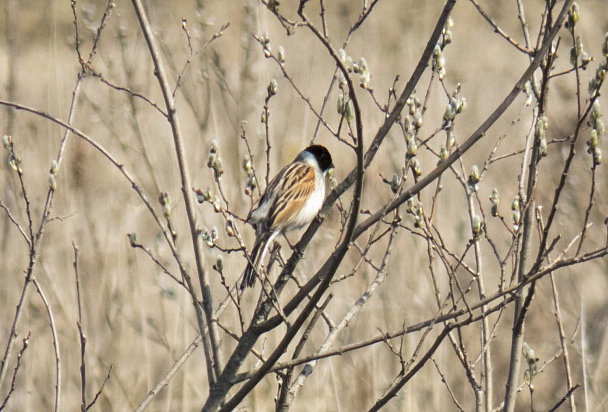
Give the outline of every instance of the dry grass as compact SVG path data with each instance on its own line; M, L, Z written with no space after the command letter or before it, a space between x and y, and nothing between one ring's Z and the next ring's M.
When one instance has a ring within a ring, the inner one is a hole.
M127 234L133 232L176 276L180 273L150 214L120 172L87 143L73 136L58 174L56 197L34 272L54 314L59 339L62 369L62 410L75 410L80 403L80 348L72 242L78 246L84 327L87 339L87 397L91 400L113 364L112 374L96 405L97 410L133 410L199 333L189 294L161 271L142 251L130 248ZM235 213L245 217L251 205L243 190L246 178L240 166L247 149L239 136L243 127L256 156L254 161L260 177L266 167L264 129L260 116L268 82L276 77L280 92L270 103L271 175L311 140L317 120L250 35L268 33L273 47L284 46L287 57L286 68L302 92L319 108L331 81L335 65L307 31L287 37L275 18L257 2L208 2L199 16L193 2L180 1L170 6L158 1L149 4L149 16L162 46L173 84L189 56L180 19L187 18L195 50L227 21L232 26L205 51L193 56L176 97L194 187L214 186L213 175L206 165L211 140L218 140L226 173L221 183ZM161 190L171 194L179 247L188 270L195 269L169 125L152 106L89 77L84 81L73 125L93 138L130 171L160 213L156 199ZM7 100L9 61L16 65L16 93L9 98L66 120L79 66L74 50L74 30L69 2L18 2L15 54L9 55L5 36L0 43L0 95ZM456 127L457 140L466 138L505 96L529 62L492 31L468 2L458 2L454 14L454 42L446 49L447 83L452 89L459 81L469 106ZM578 407L604 411L608 401L603 390L608 384L606 318L608 320L606 258L555 273L565 331L573 339L569 347L574 382L584 386L574 393ZM353 57L366 56L376 96L383 103L396 75L401 89L422 52L442 5L437 2L382 0L347 48ZM341 334L335 347L434 317L436 307L425 242L402 230L392 252L387 279L353 323ZM384 391L401 367L384 345L321 361L296 401L292 410L354 411L368 408ZM139 28L129 2L117 2L92 65L110 82L130 88L160 104L162 100ZM51 410L54 404L55 362L47 312L39 295L31 288L18 331L17 349L28 332L32 332L8 410ZM17 111L13 130L0 130L13 136L16 152L20 155L35 227L39 222L48 187L48 171L64 131L47 120ZM5 349L29 258L27 244L5 212L0 210L0 308L0 348ZM208 390L202 350L198 349L146 410L199 410ZM445 174L434 222L456 255L462 253L470 236L465 195L452 173ZM541 280L526 325L526 338L542 363L553 358L560 349L549 278ZM387 410L453 410L455 406L435 367L430 361L388 406ZM521 148L531 123L531 109L522 109L523 96L463 160L464 169L483 164L501 134L508 135L498 153L506 154ZM367 171L362 209L374 211L392 197L378 174L389 178L401 168L405 149L401 132L394 126L377 159ZM579 230L589 197L589 158L577 156L557 221L563 239L556 249L556 255ZM571 76L558 80L551 90L550 139L560 139L571 133L576 120L574 80ZM509 205L517 190L520 157L496 163L480 185L480 199L485 202L495 186L501 190L501 213L510 221ZM295 272L302 279L310 278L339 241L339 214L335 206ZM502 400L508 368L512 314L509 308L503 314L492 345L495 406ZM434 358L464 410L474 410L472 391L451 346L444 342ZM564 364L560 357L535 378L535 409L547 410L566 393ZM608 20L602 0L582 1L581 29L589 54L599 56ZM375 273L366 266L337 288L327 315L338 320L359 296ZM23 228L28 226L21 191L16 174L3 162L0 198ZM328 3L331 40L338 46L359 12L360 3L345 0ZM607 172L605 166L598 168L596 206L587 243L600 246L605 238ZM548 208L567 146L557 146L541 167L538 202ZM87 53L104 6L93 2L78 2L82 49ZM336 160L338 182L355 166L355 156L321 127L317 142L327 145ZM271 410L277 389L275 378L267 377L244 403L245 410ZM421 135L427 135L440 126L446 102L444 91L434 85ZM520 34L514 2L483 4L507 32ZM208 204L197 205L198 223L205 228L218 227L222 246L237 247L223 232L224 223ZM361 90L365 136L368 142L384 119L370 98ZM244 268L243 255L235 253L223 255L226 277L234 283ZM484 243L485 284L493 294L501 275L492 268L492 249ZM503 255L511 243L501 223L489 219L487 229ZM470 356L479 354L479 326L462 329ZM304 353L313 352L324 339L327 327L319 325ZM419 149L424 174L433 168L437 160L427 149ZM408 335L403 342L406 359L412 354L422 334ZM537 27L541 1L527 5L530 27ZM0 397L7 395L17 356L14 351ZM238 331L238 319L233 308L223 314L223 323ZM266 353L281 336L277 331L255 347ZM359 256L352 250L337 275L349 273ZM326 118L332 126L338 122L333 91ZM368 255L378 264L387 244L383 239ZM245 313L251 314L257 292L245 295ZM220 252L206 248L207 267L211 267ZM241 225L247 245L253 244L253 230ZM447 290L447 277L435 261L443 290ZM561 55L568 56L569 41L564 30ZM526 389L519 396L522 411L530 401ZM421 198L430 204L435 188L428 188ZM419 96L427 89L429 73L420 81ZM0 126L7 126L8 110L1 108ZM231 337L221 335L226 349L236 346ZM0 27L5 27L9 15L1 10ZM211 276L214 290L222 289L217 276ZM413 219L403 213L406 225L412 227ZM318 19L314 4L307 14ZM461 271L463 283L471 277ZM566 56L558 65L568 67Z

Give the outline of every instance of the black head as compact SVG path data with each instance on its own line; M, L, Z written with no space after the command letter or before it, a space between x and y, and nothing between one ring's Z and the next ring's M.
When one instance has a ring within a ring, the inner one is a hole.
M312 145L305 149L305 151L313 155L315 158L322 172L326 172L327 171L334 168L331 156L328 150L324 146L318 145Z

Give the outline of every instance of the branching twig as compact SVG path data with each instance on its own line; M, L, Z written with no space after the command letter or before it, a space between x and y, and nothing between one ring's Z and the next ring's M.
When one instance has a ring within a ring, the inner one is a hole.
M108 372L102 384L90 403L87 405L86 410L87 411L96 403L111 375L111 373L113 369L113 364L111 364L108 370Z

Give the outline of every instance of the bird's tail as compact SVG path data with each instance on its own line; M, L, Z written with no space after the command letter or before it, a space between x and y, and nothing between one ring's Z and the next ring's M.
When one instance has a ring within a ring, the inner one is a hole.
M265 254L268 245L273 236L268 236L264 234L257 237L246 268L243 274L241 285L239 289L243 290L247 287L252 287L255 285L256 277L256 272L259 268Z

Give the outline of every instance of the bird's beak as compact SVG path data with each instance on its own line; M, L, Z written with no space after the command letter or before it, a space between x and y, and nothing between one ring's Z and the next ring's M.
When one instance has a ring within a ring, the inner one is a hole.
M330 181L331 180L332 180L334 176L334 170L335 170L333 166L327 171L326 175Z

